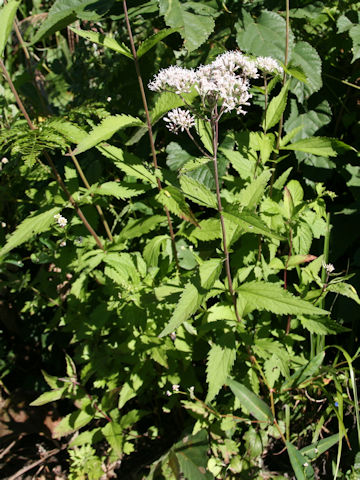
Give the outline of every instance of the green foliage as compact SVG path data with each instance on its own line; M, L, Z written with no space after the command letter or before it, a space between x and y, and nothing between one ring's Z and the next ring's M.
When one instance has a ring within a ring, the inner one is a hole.
M14 0L9 0L8 4L4 4L0 9L0 57L2 57L10 33L12 29L12 24L18 8L20 4L20 1Z

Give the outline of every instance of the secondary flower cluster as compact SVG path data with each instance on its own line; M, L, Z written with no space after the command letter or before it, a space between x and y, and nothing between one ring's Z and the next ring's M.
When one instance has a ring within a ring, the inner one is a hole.
M193 87L198 91L205 110L211 111L220 103L220 114L236 110L237 114L242 114L246 113L243 107L249 105L250 95L250 79L255 79L259 77L258 69L268 74L281 75L283 70L276 60L269 57L260 57L253 59L246 56L239 51L230 51L220 55L211 64L199 66L196 70L174 66L161 70L148 85L151 90L159 92L168 91L181 95L190 92ZM170 111L164 119L169 130L174 133L190 129L195 123L195 118L188 110L180 109Z

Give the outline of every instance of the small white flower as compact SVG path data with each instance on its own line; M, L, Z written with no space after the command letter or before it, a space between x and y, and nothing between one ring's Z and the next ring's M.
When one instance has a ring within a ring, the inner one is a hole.
M1 226L2 228L6 228L6 223L5 222L1 222Z
M176 333L175 332L171 332L170 335L171 340L174 341L175 341L176 337Z
M160 70L158 74L154 78L148 85L148 89L158 92L168 90L172 91L178 94L183 93L189 93L196 80L196 76L194 70L190 69L183 68L178 66L171 66L167 68Z
M58 214L54 215L54 217L57 221L57 222L61 228L63 228L68 224L67 219L60 214Z
M303 467L308 467L309 465L306 461L303 465Z
M106 100L108 101L106 102L110 102L112 99L111 95L110 97L109 95Z
M258 57L256 60L256 64L258 68L266 73L272 74L281 75L284 73L283 69L276 60L270 57Z
M323 262L322 265L325 270L326 270L327 274L328 274L332 273L335 269L334 265L330 263L329 264L325 264L325 262Z
M166 392L166 395L170 397L172 395L172 391L171 393L168 389Z
M5 165L6 164L10 161L5 157L3 157L1 161L1 163Z
M180 108L176 108L168 112L168 116L163 118L166 123L167 121L167 128L172 132L177 134L180 128L182 131L190 129L191 127L195 125L195 118L188 110L184 110Z
M64 239L62 242L61 240L60 247L65 247L66 246L66 242Z
M190 394L191 399L195 398L194 397L194 386L191 386L188 390Z
M177 384L173 384L175 385L172 385L172 389L174 392L178 392L180 387L181 386Z

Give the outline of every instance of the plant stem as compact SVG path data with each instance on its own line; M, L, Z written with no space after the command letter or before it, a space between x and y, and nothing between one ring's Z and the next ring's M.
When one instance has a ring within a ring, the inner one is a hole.
M71 204L82 221L84 225L95 240L96 243L100 249L105 250L103 245L100 239L85 217L81 210L68 190L56 168L51 158L48 153L44 150L44 155L48 162L55 178L58 183L68 198ZM28 125L31 130L36 130L36 128L32 122L18 94L16 89L4 64L0 57L0 66L3 72L4 76L8 83L13 93L19 108L27 121Z
M158 165L154 139L152 130L152 126L145 92L144 88L138 59L130 23L128 13L126 0L123 0L123 6L128 33L134 62L141 96L145 112L148 132L153 161L153 165L155 170L159 168ZM173 252L177 269L179 272L179 262L176 248L175 237L171 217L168 209L165 205L164 208L166 214L172 245ZM158 177L157 180L158 190L161 191L162 187L161 181Z
M220 188L219 181L217 160L218 138L218 118L217 111L215 117L212 121L213 139L213 154L214 174L215 180L217 201L218 207L218 211L220 218L221 227L222 231L223 249L225 257L225 265L229 288L229 292L231 296L235 311L235 315L238 322L242 322L238 311L235 293L234 294L230 265L229 250L228 252L227 243L226 232L224 218L222 212L223 211L220 193Z

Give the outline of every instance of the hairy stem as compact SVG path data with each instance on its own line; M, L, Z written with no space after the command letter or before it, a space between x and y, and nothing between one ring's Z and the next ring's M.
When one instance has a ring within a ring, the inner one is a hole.
M154 169L158 169L157 157L156 152L154 139L152 130L152 126L145 92L138 59L130 23L128 13L126 0L123 0L123 6L128 33L134 62L140 91L146 117L146 120L149 138L152 156ZM171 217L168 208L164 206L165 213L166 213L173 251L177 270L179 271L179 262L176 248L175 237ZM162 187L161 181L158 177L157 180L158 190L161 191Z
M54 177L68 198L71 204L74 208L77 214L82 221L84 225L93 237L96 243L100 249L104 250L104 247L100 239L85 217L81 210L68 190L56 168L49 154L45 150L44 155L48 162L53 173ZM0 68L2 69L4 76L10 87L10 88L13 93L19 108L27 121L28 125L31 130L36 130L36 128L32 122L20 98L8 72L1 58L0 59Z
M216 194L218 207L218 211L220 218L221 227L222 231L223 249L225 257L225 264L227 277L229 288L229 292L231 296L234 307L235 313L236 318L238 322L242 322L237 307L236 296L234 292L232 279L230 265L230 261L229 252L227 246L227 239L226 234L225 223L224 218L222 212L223 211L220 193L220 189L219 180L217 160L218 138L218 117L217 115L212 119L213 141L213 157L214 173L216 189Z

